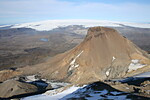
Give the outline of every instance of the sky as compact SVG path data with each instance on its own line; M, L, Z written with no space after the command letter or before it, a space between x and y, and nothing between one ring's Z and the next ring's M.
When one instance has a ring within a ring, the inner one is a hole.
M150 0L0 0L0 25L5 24L14 24L19 23L34 22L38 21L51 20L56 19L54 20L61 19L85 19L104 20L116 21L129 22L140 22L149 23L150 21Z

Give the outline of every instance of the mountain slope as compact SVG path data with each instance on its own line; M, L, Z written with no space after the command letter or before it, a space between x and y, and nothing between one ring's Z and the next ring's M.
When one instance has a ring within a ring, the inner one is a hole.
M100 27L94 27L89 29L87 35L84 40L84 41L74 48L73 49L62 54L60 54L45 62L31 67L31 66L20 69L20 70L24 72L24 74L38 73L44 78L56 80L66 81L77 84L83 84L107 79L125 77L129 72L130 74L135 70L139 70L137 69L144 68L149 62L148 55L143 51L127 39L123 37L115 30L110 28Z

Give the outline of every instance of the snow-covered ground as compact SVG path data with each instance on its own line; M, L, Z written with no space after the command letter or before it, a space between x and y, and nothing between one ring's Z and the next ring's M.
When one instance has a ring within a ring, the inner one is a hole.
M58 100L66 96L67 95L72 93L80 88L81 87L77 87L73 86L69 88L64 91L59 93L59 91L62 91L62 88L55 90L50 90L46 92L43 94L32 96L21 99L24 100Z
M131 26L131 27L146 28L150 28L150 24L140 23L135 23L123 22L109 21L103 20L105 21L101 20L84 20L75 19L71 20L51 20L36 22L31 23L27 23L19 24L11 25L9 26L12 28L21 28L25 27L26 28L30 28L40 31L47 31L51 30L55 28L62 27L70 25L82 25L86 27L100 26L117 27L122 27L122 25ZM3 25L5 26L0 26L1 27L5 27L10 25L8 25Z
M128 94L129 96L130 94L123 92L116 91L111 89L104 89L105 86L102 82L102 87L100 83L96 84L95 83L92 85L86 85L81 87L75 86L70 87L63 91L62 92L63 88L62 88L55 90L50 90L44 93L39 95L31 96L24 98L21 99L24 100L70 100L75 99L80 100L78 99L83 100L81 99L92 100L106 99L117 100L131 100L128 98ZM96 86L98 87L96 91L95 89L95 85Z
M54 87L60 84L60 85L64 85L64 87L53 89L55 90L49 90L42 94L27 97L20 99L23 100L70 100L74 99L79 100L80 98L80 100L84 99L89 100L99 100L103 99L120 100L132 100L133 98L135 99L138 97L131 94L125 92L121 92L114 89L110 86L106 84L101 82L97 82L87 85L81 86L83 87L75 86L71 86L69 87L70 84L68 84L48 81L46 82L49 83ZM148 77L150 76L150 72L146 72L146 73L141 74L131 77L124 79L117 80L121 82L126 82L134 80L135 78L142 77ZM33 80L34 80L34 75L32 76L28 76L28 79ZM135 63L138 63L138 61L136 60L132 61ZM46 80L43 79L43 81L46 81ZM142 100L142 96L141 99ZM68 87L65 87L66 86Z
M80 88L76 91L71 94L67 95L59 100L66 100L70 98L81 98L79 99L83 98L87 100L98 100L103 99L101 100L105 99L118 100L125 100L127 96L128 95L123 95L117 96L120 94L122 94L122 92L116 92L118 91L110 92L109 91L105 89L100 91L97 91L89 90L85 87L86 88ZM109 92L111 95L108 95Z

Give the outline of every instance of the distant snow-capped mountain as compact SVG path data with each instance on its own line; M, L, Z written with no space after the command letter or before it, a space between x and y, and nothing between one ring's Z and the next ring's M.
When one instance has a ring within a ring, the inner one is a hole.
M76 19L72 20L50 20L37 22L29 23L18 24L12 25L9 26L9 25L0 26L1 28L4 27L17 28L21 28L25 27L26 28L30 28L40 31L47 31L51 30L55 28L62 27L70 25L84 25L82 26L86 27L101 26L114 27L131 26L130 27L147 28L150 28L150 24L140 23L135 23L123 22L107 21L103 20L105 21L101 20L79 20Z

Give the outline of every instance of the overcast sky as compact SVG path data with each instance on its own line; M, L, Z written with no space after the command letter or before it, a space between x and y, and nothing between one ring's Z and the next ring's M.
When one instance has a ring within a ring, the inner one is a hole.
M117 21L136 22L150 22L150 0L0 0L0 24L10 24L19 23L30 22L46 20L57 19L91 19L106 20Z

